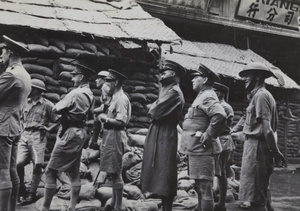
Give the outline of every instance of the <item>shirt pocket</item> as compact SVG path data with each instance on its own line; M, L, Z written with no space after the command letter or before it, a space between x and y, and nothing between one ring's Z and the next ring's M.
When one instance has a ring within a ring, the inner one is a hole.
M253 114L254 110L254 106L252 105L250 106L248 106L246 110L246 115L245 124L250 126L253 122L254 117Z
M37 112L34 112L32 119L32 121L36 122L41 123L44 118L44 113L40 111L35 111Z

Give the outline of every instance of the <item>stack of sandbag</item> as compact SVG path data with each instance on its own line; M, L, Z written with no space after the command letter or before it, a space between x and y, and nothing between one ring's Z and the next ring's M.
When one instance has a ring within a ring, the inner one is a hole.
M236 143L236 148L233 152L233 161L235 165L240 166L241 166L243 150L243 143L244 139L241 133L237 137L238 139L233 141ZM247 103L242 103L231 103L230 104L233 108L234 112L234 116L233 120L232 127L236 125L240 119L244 116L246 111ZM232 138L235 139L235 137Z
M129 95L132 107L132 117L128 126L130 128L148 128L150 124L151 119L147 115L148 110L146 106L154 102L158 97L159 85L158 72L152 69L146 69L148 70L134 72L129 78L129 80L126 80L123 87L125 92L127 92Z

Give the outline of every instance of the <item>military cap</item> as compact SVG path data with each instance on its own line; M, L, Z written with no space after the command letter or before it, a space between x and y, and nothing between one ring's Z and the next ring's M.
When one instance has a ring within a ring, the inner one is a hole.
M83 61L74 60L70 63L76 67L78 67L69 74L75 75L78 74L82 74L89 77L96 74L96 72L92 69L86 66L85 62Z
M264 73L265 78L272 77L272 76L277 79L277 77L271 70L271 69L264 64L260 62L251 62L244 66L243 70L239 72L239 76L242 77L244 77L245 73L250 72L260 72Z
M19 42L16 41L10 38L5 35L3 35L5 46L3 46L9 49L14 52L23 54L24 53L29 52L29 50L26 44Z
M216 82L214 82L213 87L215 89L223 93L228 93L229 89L226 85Z
M128 79L128 77L121 73L113 69L108 69L109 75L103 79L108 80L117 80L115 79L123 81L124 80Z
M46 91L45 85L44 82L38 79L32 79L31 82L31 86L39 89L42 90Z
M0 49L4 48L5 47L6 47L5 43L0 43Z
M181 77L185 75L186 73L186 71L184 67L183 67L179 64L173 61L169 60L165 60L162 64L162 66L159 70L159 72L162 72L166 70L173 70L177 75Z
M217 74L216 74L211 70L209 68L202 64L200 64L198 68L198 70L194 71L192 71L191 76L195 77L196 76L201 76L209 78L209 80L216 82L214 81L220 81L220 79Z
M104 78L108 76L109 76L109 72L104 70L102 71L101 71L96 75L99 77Z

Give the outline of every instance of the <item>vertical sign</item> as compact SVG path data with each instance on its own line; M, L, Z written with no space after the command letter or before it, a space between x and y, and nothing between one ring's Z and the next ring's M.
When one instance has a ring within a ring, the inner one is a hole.
M268 23L269 24L274 24L298 30L299 26L298 21L299 16L300 18L300 2L289 0L240 0L237 15L238 16L248 19L256 20Z

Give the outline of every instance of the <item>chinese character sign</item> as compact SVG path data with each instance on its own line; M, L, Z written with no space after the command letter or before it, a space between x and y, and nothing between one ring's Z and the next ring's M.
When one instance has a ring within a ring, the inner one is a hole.
M287 27L297 29L298 31L299 26L298 19L300 16L300 2L297 2L289 0L240 0L237 15L244 18L256 20L265 22L269 24L275 24Z

